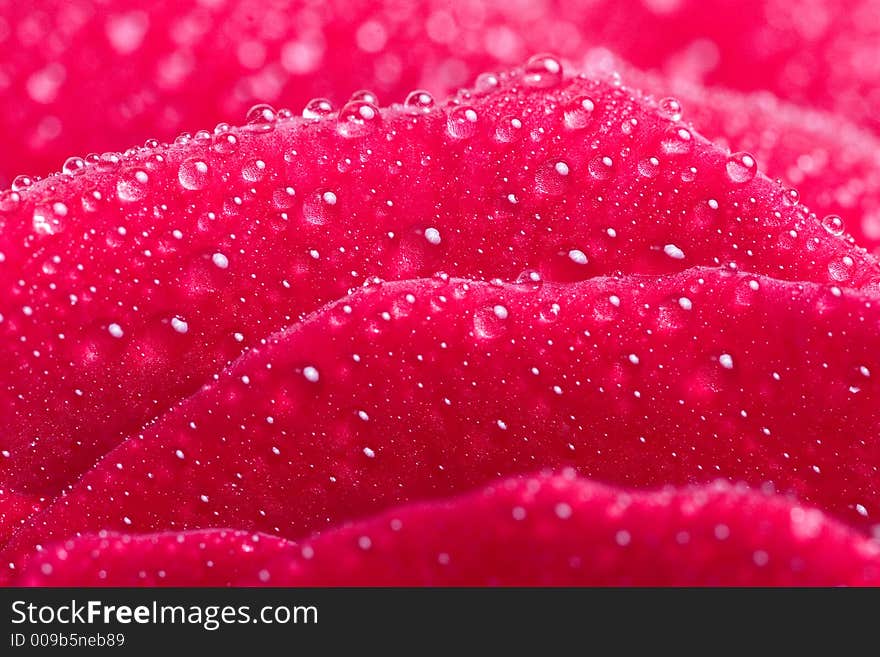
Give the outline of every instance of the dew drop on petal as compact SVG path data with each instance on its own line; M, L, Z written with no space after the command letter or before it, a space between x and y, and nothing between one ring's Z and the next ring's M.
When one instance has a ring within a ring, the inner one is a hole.
M836 236L841 236L844 232L844 223L840 216L833 214L829 214L822 218L821 223L822 227L830 234Z
M577 249L573 249L568 251L568 258L576 264L581 265L586 265L588 262L588 258L586 254L581 250Z
M677 246L673 244L668 244L664 246L663 250L666 255L672 259L681 260L685 258L684 252Z
M739 184L743 184L752 180L755 176L757 172L757 162L751 154L744 152L737 152L728 156L725 165L727 176L732 182Z
M428 92L424 90L414 90L408 94L404 102L405 106L411 109L425 110L430 109L434 106L435 102L433 96Z
M327 98L314 98L305 105L302 111L302 117L311 120L318 120L329 115L333 112L333 105Z
M62 173L69 175L73 175L82 171L86 165L84 160L79 157L69 157L64 163L62 167Z
M589 124L596 106L594 101L588 96L578 96L565 106L563 113L565 126L569 129L574 130L586 128Z
M350 100L340 111L337 118L337 130L343 137L350 138L362 137L373 133L381 122L381 115L377 106L366 100Z
M597 155L590 161L588 168L590 175L597 180L608 180L613 174L613 159L608 156Z
M434 245L438 245L442 242L441 237L439 230L433 227L428 227L424 232L424 237L430 244Z
M459 139L465 139L471 137L475 134L478 119L478 115L476 111L473 107L463 105L454 108L449 114L447 120L447 132L452 138Z
M672 156L683 155L691 152L693 148L693 137L688 129L678 126L671 126L664 135L661 141L661 148L665 154Z
M258 104L251 107L246 115L246 129L251 132L268 132L274 129L274 125L276 121L276 113L274 108L267 104Z
M178 170L178 178L181 185L186 189L195 191L204 189L209 184L210 172L208 164L203 160L196 158L191 158L182 162Z
M538 88L547 88L555 86L561 82L563 77L563 68L559 59L552 55L546 54L540 54L532 57L528 60L524 68L524 81L527 86Z
M665 97L659 101L658 105L661 115L670 120L675 121L679 121L682 117L682 107L679 101L673 97Z

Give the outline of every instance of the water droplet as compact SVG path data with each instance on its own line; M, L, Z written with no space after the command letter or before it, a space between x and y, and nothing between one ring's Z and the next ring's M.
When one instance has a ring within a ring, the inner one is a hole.
M447 121L447 131L452 138L459 139L465 139L475 135L478 118L478 115L475 109L469 106L462 105L454 108L449 114Z
M223 254L218 252L212 255L212 261L215 266L222 270L228 269L229 265L228 258Z
M15 192L20 192L25 190L33 185L33 179L28 176L24 175L19 175L14 178L11 184L11 190Z
M572 129L582 129L588 127L595 109L595 102L588 96L577 96L564 108L564 122L567 128Z
M242 178L249 182L258 182L263 179L266 172L266 162L260 159L248 161L242 168Z
M854 260L849 256L845 256L839 260L834 260L828 264L828 269L830 277L837 282L848 282L852 277L854 269Z
M318 120L329 115L333 112L333 105L327 98L314 98L306 104L302 112L302 117L311 120Z
M502 143L511 143L521 135L523 124L521 120L515 116L504 116L499 122L495 132L495 136L496 140Z
M407 108L422 110L426 110L434 107L435 102L433 96L428 92L424 90L414 90L407 95L404 104Z
M379 103L378 96L373 92L369 90L358 90L351 95L349 102L364 102L378 107Z
M586 265L588 262L588 258L585 253L581 250L577 249L572 249L568 251L568 258L574 263L580 265Z
M7 190L0 192L0 212L6 213L11 212L19 205L21 197L17 191Z
M122 327L117 323L111 323L108 327L108 331L112 337L117 338L122 338L124 334Z
M427 241L433 245L439 245L442 240L439 230L433 227L428 227L424 232L424 236Z
M783 202L788 206L792 207L797 206L800 200L799 192L793 188L789 188L783 192Z
M613 161L611 157L598 155L592 159L588 168L591 176L597 180L608 180L613 174Z
M473 320L474 324L474 333L477 337L485 339L495 339L504 334L507 329L507 324L505 320L508 318L508 312L506 307L501 305L496 305L478 309L474 314Z
M720 355L718 359L719 363L723 368L728 370L733 369L733 359L731 355L726 353Z
M105 152L100 155L98 165L100 168L109 170L117 167L120 163L122 158L120 154L115 152Z
M737 152L728 156L725 167L728 178L733 182L739 184L747 183L755 177L757 170L757 163L753 156L745 152Z
M640 175L646 178L653 178L658 175L660 168L660 160L656 157L651 157L641 159L638 165L638 170Z
M822 218L821 223L822 227L830 234L836 236L841 236L844 232L844 223L840 216L834 214L830 214Z
M499 79L497 75L488 71L477 76L474 84L474 88L477 94L482 95L489 93L499 86Z
M682 117L682 107L678 99L671 97L665 97L659 101L658 105L661 115L670 120L675 121L679 121Z
M683 155L689 153L693 148L693 137L688 129L678 126L671 126L665 133L661 141L661 148L666 155Z
M171 319L171 325L174 331L180 334L185 334L188 332L189 328L188 322L176 316Z
M253 132L267 132L273 130L276 119L276 113L273 107L267 104L258 104L251 107L246 116L246 130Z
M64 163L62 169L63 174L73 175L82 171L85 167L85 161L79 157L69 157Z
M381 115L376 105L364 100L351 100L340 110L337 120L337 131L343 136L348 138L361 137L373 132L381 121Z
M290 209L293 206L296 195L296 191L293 187L287 186L289 187L279 188L273 192L272 200L275 207L282 210Z
M141 169L134 169L123 173L117 181L116 188L118 198L124 202L135 202L141 200L146 196L149 177L147 173Z
M212 137L212 147L215 152L225 155L231 154L237 151L239 146L238 139L234 134L227 132L216 134Z
M182 186L189 190L199 190L203 189L209 184L210 174L210 170L206 162L197 158L191 158L182 162L178 170L178 178Z
M532 57L528 60L524 68L524 81L526 85L538 88L548 88L559 84L563 78L563 68L559 59L552 55L546 54L540 54Z
M666 244L663 249L664 253L669 257L673 259L679 260L683 260L685 256L684 252L678 247L674 244Z

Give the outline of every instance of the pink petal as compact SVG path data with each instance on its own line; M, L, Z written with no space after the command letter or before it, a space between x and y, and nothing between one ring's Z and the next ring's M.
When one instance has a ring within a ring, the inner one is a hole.
M562 585L720 585L781 586L878 585L880 581L880 546L813 510L781 497L765 495L724 484L647 493L628 492L569 476L545 476L501 482L458 498L393 508L374 518L329 531L296 545L271 536L219 530L179 534L86 536L52 547L37 556L18 580L19 585L56 586L125 586L148 585L183 586L233 586Z
M710 481L720 477L797 494L800 500L860 526L875 522L880 509L877 395L880 309L874 299L855 292L710 269L696 269L665 277L600 278L575 284L494 284L435 279L374 285L328 307L248 353L197 394L111 452L66 493L14 536L2 559L6 563L28 554L36 545L99 529L134 533L230 526L294 538L407 501L449 495L504 475L572 464L583 474L620 485L645 487Z

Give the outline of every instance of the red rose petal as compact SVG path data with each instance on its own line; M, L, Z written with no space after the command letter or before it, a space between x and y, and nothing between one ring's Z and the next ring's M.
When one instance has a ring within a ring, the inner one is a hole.
M0 545L5 544L14 531L24 523L26 519L41 508L45 500L37 497L6 490L0 490Z
M790 203L804 202L823 217L823 225L834 234L849 232L859 245L880 254L880 140L871 132L835 115L789 104L766 92L747 94L716 88L707 88L681 81L638 71L602 50L591 52L585 59L585 67L594 75L613 75L621 77L627 85L655 95L671 116L681 115L705 136L735 151L745 151L754 155L766 174L797 188L790 191Z
M369 287L325 309L245 355L207 387L112 452L12 539L4 563L42 544L81 532L235 527L295 538L401 501L447 495L503 476L543 467L576 466L582 474L630 487L693 483L724 477L796 493L800 499L861 526L875 521L880 509L877 394L880 368L880 305L856 292L698 268L668 277L601 278L575 284L511 285L439 280L403 281Z
M256 101L287 103L298 110L313 96L327 96L340 105L352 91L367 85L389 100L400 101L415 86L425 86L439 95L467 83L484 70L517 63L533 52L551 49L576 60L587 46L606 45L641 67L659 68L676 76L749 90L766 89L811 106L831 109L878 127L880 69L875 65L878 0L847 2L821 0L793 10L789 0L745 0L719 3L691 0L654 2L577 0L500 1L456 3L336 0L317 3L286 0L236 0L225 4L174 0L151 3L148 11L135 0L117 0L110 6L94 0L3 0L0 4L0 43L4 50L0 86L8 100L0 109L4 147L0 152L0 179L20 173L41 174L60 167L65 156L109 149L121 149L150 137L164 138L239 114Z
M39 493L55 493L119 440L194 390L210 375L258 340L373 276L390 279L430 275L438 270L469 277L513 279L532 267L548 279L581 279L608 272L668 272L699 264L721 264L778 277L877 288L880 268L876 261L825 230L804 208L787 205L783 189L755 172L755 163L745 155L732 156L662 116L655 106L626 89L584 79L562 81L519 70L486 95L463 95L458 104L428 111L397 107L380 113L362 100L321 121L272 121L256 111L248 128L165 148L148 149L86 169L78 175L52 177L21 193L5 194L0 222L0 316L0 419L7 428L1 446L12 455L0 461L2 486Z
M880 584L880 545L826 518L821 512L774 497L723 484L650 493L632 493L565 476L505 481L449 501L417 504L389 510L378 517L324 533L299 545L266 535L221 531L143 536L86 536L52 548L37 556L17 580L20 585L55 586L135 586L140 585L201 586L566 585L678 585L815 586Z

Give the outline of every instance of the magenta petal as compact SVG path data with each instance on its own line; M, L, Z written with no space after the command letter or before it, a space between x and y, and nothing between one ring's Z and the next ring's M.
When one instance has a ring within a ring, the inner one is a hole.
M101 586L221 586L544 585L716 585L781 586L877 585L880 581L880 546L818 512L785 499L723 484L647 493L627 492L570 476L540 477L504 481L454 499L396 507L374 518L338 528L296 544L269 536L220 530L178 534L85 536L51 547L35 558L18 580L19 585Z
M376 284L328 307L248 353L199 392L110 453L51 506L15 535L3 561L24 557L37 544L99 530L147 532L230 526L293 538L406 501L452 494L503 475L572 464L582 474L621 485L645 487L710 481L721 477L796 493L799 499L861 526L875 522L880 509L877 393L880 368L880 305L854 291L697 268L671 276L603 278L572 284L497 284L435 279Z

